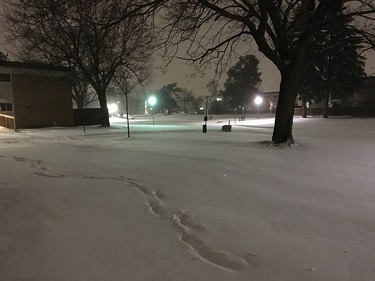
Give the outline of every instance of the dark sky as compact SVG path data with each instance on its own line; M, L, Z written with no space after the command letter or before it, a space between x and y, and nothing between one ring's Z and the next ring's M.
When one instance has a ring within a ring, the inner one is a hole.
M163 74L157 70L154 71L153 83L150 90L157 90L166 84L177 82L179 86L193 91L195 96L203 96L208 95L206 85L214 77L214 71L213 69L206 72L202 78L199 74L197 77L191 78L191 76L194 72L193 68L186 65L184 61L175 60L170 66L165 74ZM260 62L259 66L263 82L260 90L267 91L276 91L279 85L280 77L274 65L261 55L257 55ZM224 73L219 81L221 87L227 77ZM158 61L154 62L157 66Z
M195 96L202 96L209 95L206 86L209 81L214 77L214 70L208 71L206 72L204 77L197 76L191 79L191 75L195 72L192 68L187 66L184 61L177 60L173 61L165 74L162 74L156 67L162 63L156 60L155 63L155 69L153 75L153 82L148 89L148 91L158 91L162 86L170 83L177 82L179 87L187 88L188 90L192 90ZM259 87L261 91L267 92L272 91L278 91L280 80L280 76L275 66L265 57L254 49L253 53L256 55L260 62L259 68L262 75L262 83ZM366 69L366 73L371 76L375 76L375 50L367 54ZM0 50L6 53L8 52L12 53L11 47L5 45L2 35L1 28L0 29ZM224 73L219 82L221 89L226 77Z
M189 78L194 71L183 62L176 60L170 66L168 70L165 74L161 74L159 71L155 70L153 79L154 81L150 88L151 91L160 89L163 85L175 82L181 87L189 89L193 91L194 95L199 96L203 96L208 95L206 85L213 77L215 71L207 72L204 77ZM275 66L266 58L262 55L258 53L257 56L260 62L259 68L262 75L262 83L260 86L260 91L268 92L271 91L279 91L280 76ZM375 50L370 53L367 53L366 68L366 73L370 76L375 76ZM221 87L226 78L225 73L219 82Z

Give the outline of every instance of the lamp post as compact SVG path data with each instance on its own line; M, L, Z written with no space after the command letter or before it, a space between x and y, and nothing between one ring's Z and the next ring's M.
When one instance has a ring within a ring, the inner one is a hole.
M154 125L154 110L153 108L157 101L155 97L156 96L150 96L148 99L148 103L151 107L153 122L153 127Z
M258 120L259 118L259 110L261 103L262 105L263 99L263 98L259 96L257 96L254 101L257 106L258 110Z

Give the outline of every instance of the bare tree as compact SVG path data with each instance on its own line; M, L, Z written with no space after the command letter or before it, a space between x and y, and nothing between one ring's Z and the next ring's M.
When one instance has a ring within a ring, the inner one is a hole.
M129 107L128 96L136 92L140 88L144 88L145 85L147 85L151 78L150 67L150 60L144 62L145 56L136 61L132 67L120 67L116 72L114 82L114 87L118 87L122 94L125 99L125 107L127 123L127 127L128 139L130 136L129 111Z
M179 56L178 51L182 44L188 42L187 54L182 57L200 68L214 65L218 74L227 66L236 48L248 45L250 48L251 41L255 42L260 52L273 62L281 74L281 81L275 123L272 140L275 143L293 143L292 129L295 100L297 95L300 76L315 35L342 18L349 18L351 26L366 39L369 46L373 48L374 36L374 31L375 4L373 0L230 0L226 1L212 0L186 0L182 1L170 0L166 6L168 11L163 15L166 22L166 42L167 50L166 54L172 57ZM361 24L360 29L357 24ZM342 13L338 13L341 9Z
M74 68L96 91L103 114L102 124L109 127L109 118L107 106L106 90L119 67L126 67L132 65L133 61L143 55L148 57L156 42L153 30L152 11L158 7L160 1L120 0L109 1L101 0L7 0L5 9L6 13L6 26L8 33L8 38L18 43L21 48L21 54L25 57L51 62L57 62Z
M218 94L219 92L219 84L217 80L213 79L212 79L207 83L206 87L213 97L214 96Z
M92 91L90 91L89 82L77 71L73 68L71 71L71 83L73 94L73 99L78 109L82 109L89 104L96 100L97 100L97 94Z

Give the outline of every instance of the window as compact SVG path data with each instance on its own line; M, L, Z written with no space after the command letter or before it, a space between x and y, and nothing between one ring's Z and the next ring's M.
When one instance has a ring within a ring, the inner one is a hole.
M11 82L11 75L9 74L4 73L0 73L0 82Z
M0 103L0 111L13 111L13 104L11 103L6 103L2 102L4 103Z

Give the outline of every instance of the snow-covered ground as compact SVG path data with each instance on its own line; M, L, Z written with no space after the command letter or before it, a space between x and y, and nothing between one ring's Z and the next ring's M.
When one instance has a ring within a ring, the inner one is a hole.
M266 146L272 135L272 119L262 116L258 121L255 115L241 122L231 120L232 132L224 132L219 129L233 116L216 116L208 122L208 134L202 134L202 116L174 115L176 116L155 116L155 127L151 119L138 116L131 122L131 137L127 138L124 119L113 119L111 128L87 127L85 134L82 128L47 128L14 132L0 128L0 281L27 280L40 281L61 280L78 281L87 280L214 281L251 280L258 281L344 280L375 281L375 119L327 118L295 119L294 135L300 144L296 146Z

